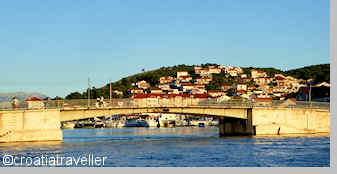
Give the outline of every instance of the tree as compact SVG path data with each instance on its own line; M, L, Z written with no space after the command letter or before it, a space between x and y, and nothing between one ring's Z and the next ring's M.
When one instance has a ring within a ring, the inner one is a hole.
M73 92L71 93L64 98L69 99L82 99L83 98L81 94L82 93L77 92Z
M58 96L55 97L50 100L63 100L63 98Z
M256 84L252 78L250 81L246 83L246 85L251 86L256 86Z
M176 77L176 73L179 71L187 71L191 76L194 80L198 75L194 73L194 65L187 65L183 64L181 65L177 65L170 67L162 67L159 69L140 73L127 77L122 78L121 80L112 83L112 90L119 90L123 92L123 94L128 94L122 96L125 98L132 96L126 91L132 87L131 84L142 80L146 80L151 86L155 86L158 82L160 77L167 76ZM273 68L258 68L250 67L242 68L244 73L250 78L252 69L261 70L267 73L268 76L272 77L276 74L282 74L285 76L290 76L294 77L298 79L307 79L312 78L316 82L322 82L324 81L330 83L330 64L324 64L320 65L315 65L296 69L287 71L283 71ZM213 74L213 80L210 84L206 85L206 90L219 89L220 84L230 84L237 83L238 79L222 72L221 74ZM110 95L109 90L109 86L108 85L96 89L96 97L104 96L107 99ZM209 63L200 65L203 67L215 66L218 64ZM87 89L82 94L82 98L87 98ZM248 85L253 85L253 82L248 82Z
M94 87L92 87L92 89L90 91L91 98L95 99L100 97L97 95L97 89Z
M285 98L285 99L292 98L296 98L297 94L298 93L290 93L286 95Z
M235 89L231 88L232 89L227 90L226 95L229 96L235 96L236 92L235 93Z

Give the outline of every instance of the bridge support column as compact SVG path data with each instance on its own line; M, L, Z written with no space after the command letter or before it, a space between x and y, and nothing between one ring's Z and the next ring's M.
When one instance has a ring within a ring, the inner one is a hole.
M59 110L30 110L22 111L14 111L0 112L0 143L5 142L35 141L62 141L62 132L60 128Z
M247 119L243 119L224 117L219 117L219 135L222 136L229 136L248 135L253 135L255 134L254 131L252 124L252 111L253 110L249 109L247 111Z
M225 134L225 118L221 117L219 119L219 134L220 136L224 136Z

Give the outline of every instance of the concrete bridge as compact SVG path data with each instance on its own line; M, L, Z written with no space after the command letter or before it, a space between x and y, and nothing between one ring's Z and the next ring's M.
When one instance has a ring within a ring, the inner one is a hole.
M0 111L0 142L29 141L62 140L62 132L60 128L60 122L82 119L99 116L109 116L113 114L152 113L172 113L205 116L213 116L219 118L219 136L234 135L285 134L296 133L309 133L330 132L330 111L328 107L321 107L322 103L316 104L310 103L310 105L306 103L284 104L286 102L274 103L221 102L199 101L197 104L191 102L168 104L158 102L156 103L147 101L141 102L133 100L112 102L110 104L107 102L101 106L88 105L88 102L80 101L62 101L62 104L45 103L43 108L23 108L15 110L11 109Z
M172 113L177 114L200 115L221 117L227 117L239 119L248 119L248 113L249 107L240 107L218 106L194 106L178 107L173 106L169 107L121 107L99 108L94 108L88 109L89 108L70 109L60 109L60 121L69 121L95 117L100 116L109 116L113 114L123 114L144 113Z

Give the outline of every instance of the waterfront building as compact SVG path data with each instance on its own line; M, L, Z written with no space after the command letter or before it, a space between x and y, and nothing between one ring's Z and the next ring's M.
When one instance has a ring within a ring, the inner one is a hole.
M23 102L25 106L25 108L32 109L40 109L44 108L44 104L42 100L40 98L36 97L32 97L25 99Z
M220 90L219 90L208 90L208 94L213 97L216 97L221 96L226 94L222 91Z

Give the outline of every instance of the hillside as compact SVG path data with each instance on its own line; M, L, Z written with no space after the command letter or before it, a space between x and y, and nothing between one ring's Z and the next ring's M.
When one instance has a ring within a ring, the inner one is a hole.
M112 83L112 89L114 90L118 90L123 91L124 95L124 97L128 97L128 95L126 92L127 89L131 88L132 84L142 80L144 80L151 84L152 87L158 81L161 76L176 76L177 71L188 71L191 75L193 78L194 74L194 68L193 70L194 65L186 65L182 64L184 65L179 65L171 67L162 67L159 69L148 71L143 73L139 73L134 75L123 78L120 80ZM108 98L110 94L109 95L109 90L110 88L108 83L105 87L97 88L93 87L91 94L93 98L96 98L96 96L104 96L104 98ZM74 99L87 98L87 92L83 92L82 94L78 92L74 92L65 97L67 98L65 99Z
M244 72L250 76L250 70L254 69L261 70L267 73L268 76L272 77L276 74L282 74L286 76L291 76L298 79L302 79L306 80L308 79L312 79L316 82L330 82L330 64L319 64L321 65L316 65L308 66L291 70L285 71L273 68L257 68L253 67L243 68Z
M118 90L123 91L124 97L129 97L126 91L132 87L132 83L136 83L138 81L145 80L153 86L158 82L160 77L165 76L171 76L175 77L177 71L187 71L193 78L197 75L194 74L194 65L186 65L178 65L171 67L162 67L159 69L153 70L123 78L120 80L112 83L112 90ZM272 77L276 74L282 74L286 76L292 76L298 79L302 79L306 80L308 79L312 79L317 82L321 82L324 81L330 83L330 64L322 64L316 65L308 66L287 71L283 71L275 68L267 68L245 67L242 68L246 75L250 76L250 70L254 69L261 70L266 72L268 76ZM91 95L94 99L99 96L103 96L108 99L109 95L109 83L105 87L97 88L93 87L91 91ZM78 92L74 92L65 97L68 99L74 99L87 98L87 92L80 93ZM200 65L203 67L206 67L210 65L217 65L208 63ZM113 97L118 97L117 95Z
M26 98L33 97L37 97L42 99L47 97L49 96L39 93L35 92L31 93L21 92L13 92L9 93L0 93L0 102L6 102L11 101L14 96L18 98L19 101L22 101L26 99Z
M298 79L304 79L304 80L308 79L312 79L317 82L326 82L330 83L330 64L319 64L321 65L317 65L307 66L302 68L286 71L285 74L288 75L292 76Z

